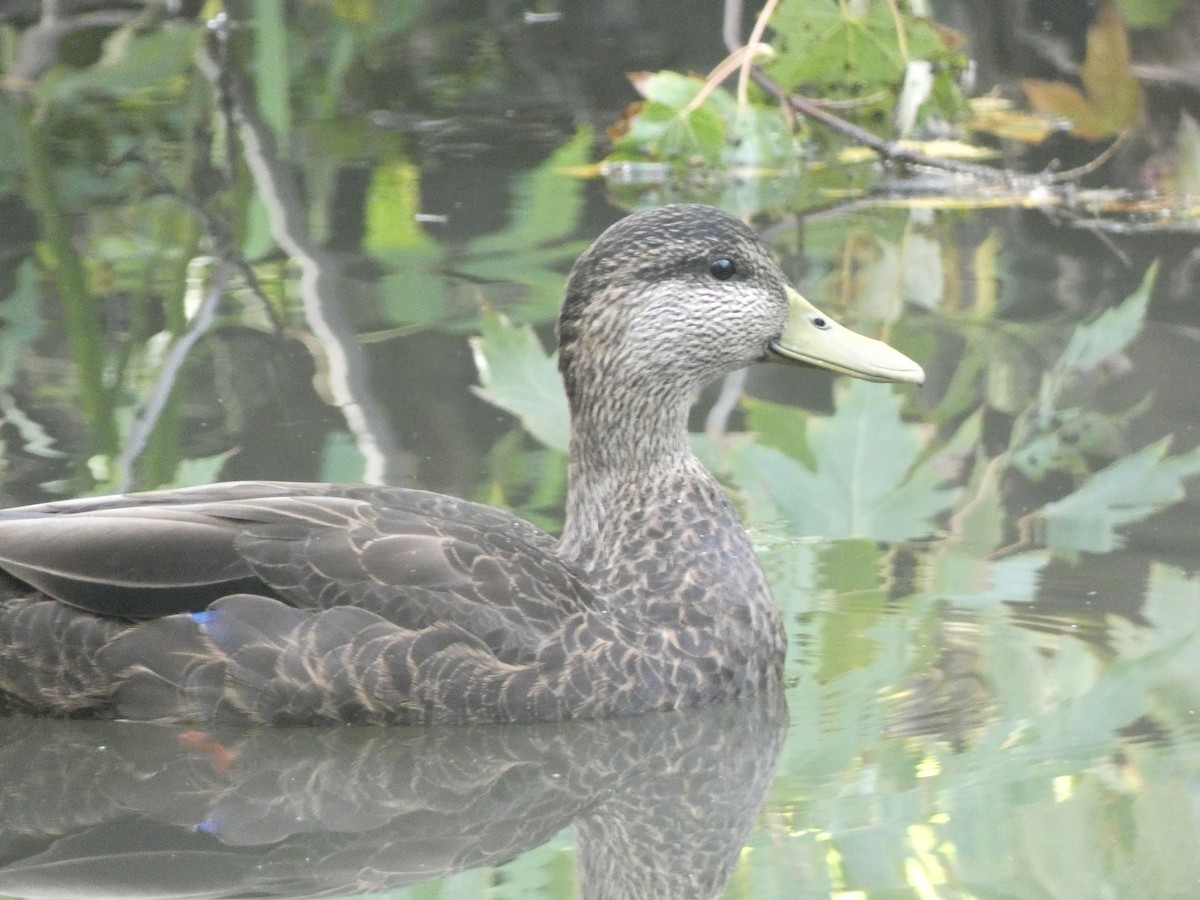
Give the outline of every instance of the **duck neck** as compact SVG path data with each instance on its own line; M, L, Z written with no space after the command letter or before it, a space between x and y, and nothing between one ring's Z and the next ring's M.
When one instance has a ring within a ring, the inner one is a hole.
M621 527L642 520L665 480L684 472L690 476L709 477L690 450L687 425L690 403L657 404L652 401L635 402L619 394L610 394L583 406L573 404L570 458L565 522L560 544L560 555L585 571L593 569L605 555L604 546L614 547Z
M624 584L629 607L641 605L639 601L678 595L701 571L714 580L704 591L715 596L731 590L738 595L770 596L742 523L724 491L691 451L687 427L690 396L673 403L629 403L618 391L574 410L565 526L558 547L558 555L600 585Z
M605 610L632 627L644 643L648 659L660 659L668 646L711 652L722 661L719 673L697 691L709 697L778 679L786 644L780 616L748 537L727 495L690 450L686 425L689 403L660 408L649 405L632 415L614 408L611 400L601 400L574 416L566 521L557 554L597 588Z

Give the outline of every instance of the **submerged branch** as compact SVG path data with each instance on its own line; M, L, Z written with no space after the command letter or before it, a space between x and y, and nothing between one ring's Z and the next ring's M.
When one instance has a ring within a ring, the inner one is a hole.
M243 160L265 207L273 239L300 270L299 293L305 318L320 346L321 356L317 361L326 388L341 413L365 462L364 482L399 484L411 479L415 461L399 444L376 395L369 374L369 363L339 298L346 294L342 266L336 257L322 248L311 233L302 187L294 171L281 159L274 135L256 110L252 90L221 52L233 24L228 17L218 16L210 25L211 42L198 53L198 66L219 97L230 127L240 143Z

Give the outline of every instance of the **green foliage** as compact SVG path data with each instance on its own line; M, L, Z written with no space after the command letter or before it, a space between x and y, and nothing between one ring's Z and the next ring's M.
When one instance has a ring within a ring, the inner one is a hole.
M164 489L179 488L211 484L219 480L221 470L234 451L230 451L206 457L190 458L181 460L176 468L173 479L159 486Z
M880 585L890 562L885 551L855 542L816 549L829 563L807 566L796 581L775 581L785 609L795 611L789 699L792 726L770 803L733 879L729 897L821 896L853 892L883 896L910 896L913 878L931 895L1028 896L1138 896L1137 878L1149 879L1155 895L1168 896L1194 873L1199 839L1190 821L1200 783L1179 773L1192 771L1198 754L1192 721L1197 700L1197 579L1165 566L1152 566L1148 591L1153 629L1113 621L1119 659L1110 665L1090 643L1071 633L1052 633L999 601L957 621L940 609L945 595L973 595L959 568L945 566L945 544L917 550L926 578L908 595L888 606L849 583L830 596L835 560L857 556L867 584ZM996 585L996 601L1033 600L1041 557L1025 556L993 562L975 559L970 579ZM1180 743L1132 741L1122 735L1148 714L1177 725ZM1095 853L1112 836L1121 835L1123 853ZM938 706L959 696L956 714Z
M374 167L366 205L366 249L387 266L389 273L380 280L379 293L381 310L389 322L399 325L426 325L443 320L452 312L445 278L439 270L442 263L442 250L424 232L415 219L420 209L419 172L414 164L402 157L380 162Z
M939 487L940 479L932 466L917 463L925 444L920 429L903 423L900 414L902 398L887 388L851 380L839 388L834 416L808 418L805 435L806 447L815 464L813 470L777 449L752 443L733 449L729 461L731 479L758 521L784 521L792 534L842 538L856 536L882 540L900 540L925 536L935 531L934 518L949 509L954 493Z
M576 228L583 204L582 183L568 172L590 162L594 136L590 128L583 127L531 172L517 179L513 188L514 193L510 224L502 232L472 240L467 259L478 258L480 269L465 268L468 273L476 274L483 269L485 259L489 257L532 254L540 266L577 255L579 244L561 244Z
M473 240L460 252L450 255L433 243L413 220L420 206L415 166L401 159L376 169L368 201L368 246L391 273L382 279L381 304L389 322L402 327L427 326L433 323L474 327L481 311L499 310L517 321L544 321L556 315L561 298L563 272L585 245L573 238L583 203L583 183L568 173L590 159L593 137L590 129L582 128L535 169L515 181L513 210L510 222L503 230Z
M519 302L506 302L502 308L521 322L543 322L556 316L563 297L563 272L587 246L585 241L572 240L583 208L583 182L568 173L591 160L593 136L589 128L580 128L570 140L551 154L544 163L515 181L511 220L502 231L471 240L466 251L450 265L454 274L471 282L506 282L520 286L521 298Z
M5 93L0 92L0 193L9 193L17 190L21 173L27 164L25 148L19 137L23 128L22 116L13 99Z
M1163 439L1121 459L1097 473L1080 488L1065 498L1047 505L1040 514L1046 525L1046 544L1055 551L1072 559L1080 552L1103 553L1119 548L1123 543L1117 527L1140 521L1184 498L1184 481L1200 474L1200 449L1185 454L1166 458L1169 440Z
M272 131L278 146L278 153L284 158L289 158L292 127L290 92L291 83L290 60L287 45L287 33L283 0L261 0L250 7L254 28L254 66L256 96L259 112Z
M1112 410L1096 393L1115 379L1145 321L1151 275L1127 302L1079 327L994 322L1003 301L964 295L948 237L965 219L879 210L807 222L803 242L808 283L872 320L892 322L905 303L924 303L930 315L896 323L890 337L924 361L969 345L930 427L912 424L930 393L838 381L836 410L826 416L763 401L743 401L746 431L696 445L734 488L791 631L789 701L794 724L773 798L740 863L729 897L863 896L1190 896L1200 855L1194 813L1200 793L1195 711L1200 703L1200 581L1181 569L1151 564L1141 622L1089 614L1091 604L1056 617L1058 583L1108 586L1071 558L1120 547L1123 529L1175 503L1200 465L1200 450L1172 457L1164 440L1128 452L1130 424L1146 407ZM399 328L481 328L473 344L484 398L515 415L538 446L514 428L492 447L475 497L512 508L552 529L564 484L567 414L554 361L525 322L547 320L557 306L583 208L584 183L564 171L591 161L593 136L585 129L515 184L516 209L505 229L458 247L440 244L418 224L421 171L402 139L344 111L373 97L345 90L344 79L362 76L417 13L412 4L303 4L288 8L279 42L255 44L254 83L268 88L271 128L291 141L312 220L324 219L339 169L371 164L365 243L384 321ZM45 402L66 390L48 375L18 398L19 367L92 371L99 413L125 433L155 379L169 335L148 336L190 292L184 264L201 253L196 220L169 195L150 199L139 155L155 155L177 187L188 185L186 129L218 113L190 67L197 29L120 32L94 67L51 72L34 91L43 145L7 143L0 157L0 190L24 190L29 206L50 211L38 260L21 263L0 331L0 385L8 450L54 456L61 448L10 400ZM752 89L746 106L722 88L694 107L701 80L662 72L642 82L647 94L614 158L665 158L688 169L738 169L745 182L706 188L724 206L754 210L863 187L861 171L829 166L810 172L799 189L755 176L793 166L800 149L784 116ZM787 1L775 21L781 60L829 96L879 91L891 104L901 71L889 5ZM494 870L477 870L397 894L410 897L565 896L577 889L569 836ZM62 325L38 320L38 306L58 288L115 311L117 324L73 326L86 348L67 361L41 356ZM275 249L250 179L243 178L213 208L248 225L238 238L257 253ZM1070 477L1053 502L1008 509L1005 472ZM161 466L176 485L215 479L226 454L175 452ZM336 428L320 450L321 479L356 480L362 457ZM935 60L940 77L955 64L925 25L906 16L909 54ZM1006 451L981 447L981 406L1018 419ZM464 81L442 80L446 97L495 80L504 60L492 56ZM20 134L25 122L16 105L0 97L0 140ZM280 296L294 289L290 271L273 261L256 270ZM1122 0L1123 9L1174 16L1177 0ZM991 288L1017 278L979 264L970 277ZM786 29L803 21L827 23L824 45ZM79 433L80 403L57 403L54 411ZM947 530L946 539L888 547L879 542L924 538ZM1168 740L1135 741L1139 728Z
M1055 473L1065 473L1076 481L1076 490L1039 510L1032 518L1042 526L1039 536L1053 552L1072 559L1082 552L1104 553L1123 546L1120 528L1141 521L1183 499L1186 482L1200 473L1200 454L1196 451L1173 457L1166 456L1171 440L1162 439L1124 456L1125 436L1129 423L1146 411L1152 398L1146 398L1129 409L1114 411L1091 408L1091 397L1106 380L1097 376L1097 370L1118 360L1142 332L1157 268L1151 265L1137 290L1119 305L1074 328L1057 359L1042 375L1034 403L1027 403L1015 422L1008 451L1001 459L1031 480L1040 481ZM1110 463L1096 472L1097 460Z
M1116 0L1116 4L1129 27L1137 29L1144 28L1160 28L1168 25L1175 16L1186 4L1189 0Z
M107 40L102 58L93 66L78 70L56 67L39 80L34 90L34 97L40 105L80 103L86 98L101 96L129 101L139 94L169 96L176 94L183 78L191 71L196 48L202 36L202 29L198 26L177 24L170 27L143 34L137 33L132 27L118 30Z
M1119 658L1133 660L1166 652L1169 656L1163 671L1152 686L1150 700L1156 720L1174 729L1191 730L1200 696L1200 581L1172 567L1157 563L1151 566L1141 614L1146 626L1114 619L1111 629L1112 645Z
M803 88L823 97L867 96L882 91L893 98L898 94L908 59L924 59L937 62L949 62L951 58L931 21L902 12L899 21L902 37L890 4L881 0L857 0L783 0L771 21L777 58L768 67L769 73L788 89Z
M808 417L798 412L795 408L747 396L742 402L746 412L748 429L757 436L757 443L762 447L774 449L800 462L808 469L816 469L816 461L808 447L807 435Z
M697 106L693 103L704 87L703 79L665 71L639 78L635 84L646 100L627 123L627 130L614 143L615 150L631 156L645 155L686 165L702 162L712 165L718 162L725 145L725 116L733 109L733 98L719 88Z
M324 482L354 484L362 481L366 465L361 449L347 430L336 430L327 435L321 454L321 462L319 479Z
M955 123L968 111L955 77L964 60L951 46L957 38L927 19L910 14L904 4L872 0L783 0L770 19L772 53L763 67L784 89L806 92L828 100L858 100L853 117L883 134L892 134L889 116L898 103L911 61L930 63L933 82L904 101L918 121L932 113ZM668 164L670 178L685 176L690 190L733 174L798 175L805 151L804 136L795 134L794 123L755 87L737 99L715 83L732 71L728 66L710 81L669 71L635 75L632 84L645 100L632 106L616 132L608 164L655 161ZM841 164L806 173L832 182L828 188L843 187L851 176ZM767 194L754 205L755 210L780 206L780 198Z
M481 335L472 339L471 344L482 385L476 391L482 398L517 417L532 436L551 449L566 452L569 445L569 414L554 356L546 354L530 325L515 326L502 316L493 314L483 317Z
M741 105L724 89L716 88L700 99L707 86L702 78L663 71L634 77L634 86L646 100L632 110L615 141L610 161L650 158L664 161L682 170L717 167L735 168L745 172L765 173L776 170L794 168L800 149L782 112L774 105Z
M1103 313L1091 322L1080 326L1075 329L1062 355L1055 366L1051 381L1046 390L1057 394L1060 379L1070 374L1085 373L1125 350L1141 332L1157 271L1157 265L1151 265L1147 271L1138 289L1120 305Z
M564 451L538 448L529 449L524 429L514 428L494 444L486 456L487 480L475 494L474 499L492 506L509 510L550 533L557 533L562 527L562 502L566 487L567 471L567 457Z
M420 173L417 167L403 156L392 159L382 160L373 167L366 203L366 232L364 242L367 250L381 256L389 252L429 246L434 243L425 235L415 217L420 211L419 181Z
M16 367L24 349L28 347L37 339L42 325L38 312L39 293L36 264L28 258L17 267L14 288L3 300L3 326L0 330L0 391L6 391L11 387L16 373Z
M17 266L14 288L0 303L4 318L0 333L0 414L7 425L20 437L22 445L34 454L45 457L62 456L61 452L55 449L53 440L39 423L21 410L11 392L17 377L18 364L40 335L43 324L38 313L40 295L36 266L32 260L26 260ZM4 441L0 440L0 475L4 474L7 467Z

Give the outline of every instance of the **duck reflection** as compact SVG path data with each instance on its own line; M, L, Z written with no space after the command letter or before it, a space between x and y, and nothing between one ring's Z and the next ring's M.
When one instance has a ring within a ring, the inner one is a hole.
M46 898L86 896L158 897L296 896L377 892L472 868L499 865L574 826L580 887L584 898L695 898L721 895L772 780L788 722L782 695L768 696L628 719L534 725L406 729L366 727L194 731L149 724L66 721L17 717L0 719L0 768L7 784L0 801L0 894Z

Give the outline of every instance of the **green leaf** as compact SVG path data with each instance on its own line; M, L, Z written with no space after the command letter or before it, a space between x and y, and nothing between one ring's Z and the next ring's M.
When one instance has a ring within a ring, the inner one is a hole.
M941 59L948 56L931 22L905 14L901 16L908 56L903 53L894 18L887 2L871 2L861 14L855 7L863 5L826 0L783 0L773 17L774 45L780 56L768 67L771 75L788 89L807 84L823 95L869 94L884 89L894 92L900 88L908 59Z
M220 472L229 458L236 451L232 450L206 457L185 459L179 462L172 481L160 486L166 489L188 487L213 483L220 480Z
M565 172L590 161L594 134L590 128L580 128L571 140L557 149L536 169L517 180L513 188L514 196L510 224L500 232L471 241L468 253L473 257L524 252L538 246L562 240L573 233L583 206L583 182Z
M1 415L10 429L17 435L24 450L35 455L50 457L63 455L55 446L55 439L36 418L25 415L19 407L17 399L7 395L16 380L20 363L40 335L44 323L39 312L40 288L37 265L33 258L27 258L16 266L13 291L4 298L0 307L3 311L3 323L0 327L0 397L3 401ZM4 443L0 440L0 473L4 468Z
M327 436L320 454L320 480L324 482L341 483L360 483L363 479L366 468L364 455L352 435L346 430L339 429L330 432Z
M415 218L420 209L419 170L405 159L379 164L374 171L366 202L366 228L365 245L391 272L380 281L380 308L390 323L403 326L424 325L444 320L452 313L446 278L441 271L444 265L441 248L427 236Z
M482 318L482 334L470 340L481 384L476 393L488 402L516 416L528 432L547 447L565 453L569 448L569 413L554 355L547 355L530 325L514 326L503 316L491 314Z
M258 109L263 119L270 127L277 143L277 152L283 159L291 156L291 110L290 99L291 75L289 65L288 37L283 0L261 0L251 6L255 29L254 52L255 89Z
M1109 631L1109 643L1122 659L1135 659L1173 647L1180 647L1180 651L1171 659L1155 692L1156 720L1165 725L1178 727L1191 731L1194 727L1195 708L1200 701L1200 585L1195 576L1156 562L1151 565L1141 614L1149 626L1136 625L1124 619L1113 619Z
M1001 457L990 461L979 459L973 469L970 482L965 492L966 498L958 504L951 521L951 531L957 538L963 552L979 557L985 556L999 547L1004 540L1006 519L1001 498L1001 484L1005 458Z
M379 282L379 306L389 322L401 326L418 326L444 322L453 313L445 279L437 270L440 254L437 247L419 247L404 251L394 251L385 255L384 260L393 271Z
M667 70L654 73L643 73L630 77L634 87L648 102L659 104L679 113L694 101L706 84L705 79L695 75L684 75ZM723 89L717 89L710 92L703 102L723 119L729 118L736 112L738 105L733 96Z
M1082 454L1119 446L1123 423L1135 413L1129 412L1117 417L1076 408L1060 409L1068 389L1087 384L1087 374L1103 362L1123 352L1141 334L1157 268L1156 264L1150 266L1137 290L1116 307L1075 328L1057 361L1042 375L1035 405L1017 399L1029 395L1032 389L1026 384L1018 384L1021 390L989 391L989 403L997 408L1020 414L1011 436L1015 464L1032 479L1039 480L1052 470L1088 471ZM1028 379L1029 367L1001 366L1017 382ZM1000 400L1011 399L1012 405L1006 408Z
M939 486L940 476L928 465L914 467L924 445L919 429L905 424L900 418L901 396L883 387L855 380L839 392L836 412L831 416L810 418L807 430L808 446L816 462L814 472L773 448L751 445L733 449L733 480L746 497L747 507L759 521L782 517L796 534L832 537L865 537L877 540L900 540L928 535L935 528L933 518L949 508L954 493Z
M820 632L822 651L815 677L821 681L828 681L869 665L883 649L872 633L872 628L884 613L888 602L887 593L879 578L883 560L883 549L874 541L845 540L830 542L820 553L820 587L834 590L839 597L853 597L853 602L835 603L822 618Z
M16 191L20 174L27 164L26 149L20 137L23 125L16 107L15 92L0 93L0 141L0 193L5 194Z
M1029 603L1034 601L1042 571L1050 560L1050 555L1044 552L1022 554L993 561L976 557L973 552L951 551L934 557L935 575L938 596L956 607L972 609L1011 603Z
M737 106L732 96L722 89L713 90L700 105L693 108L692 104L705 85L703 79L666 71L634 77L634 85L646 100L626 124L626 132L615 142L618 149L685 164L693 162L696 158L710 165L718 163L726 146L726 125L737 113Z
M746 415L748 428L757 435L759 444L778 450L802 463L810 469L815 468L816 462L808 448L807 437L808 417L799 413L795 407L746 396L742 402Z
M790 171L795 168L799 158L798 148L789 122L779 106L765 107L752 104L735 109L725 125L727 134L722 143L722 160L726 165L753 171L783 169Z
M1152 288L1157 270L1157 264L1153 264L1148 269L1138 289L1117 307L1106 311L1093 321L1076 328L1067 346L1054 368L1058 371L1085 372L1095 368L1099 363L1120 353L1140 334L1143 326Z
M275 252L277 247L272 229L270 213L261 196L257 192L247 198L242 226L242 253L248 259L254 261L260 260Z
M501 231L472 241L464 257L454 263L453 271L474 283L472 290L477 294L492 283L517 284L520 293L519 302L498 302L484 294L484 307L501 308L524 320L547 320L556 314L562 298L563 272L586 245L571 239L583 207L583 182L567 173L588 161L591 155L592 131L582 127L572 140L557 150L537 169L517 181L514 188L515 198L510 224Z
M498 440L487 453L487 479L475 493L473 498L488 505L511 511L550 533L559 532L562 526L561 510L566 489L567 459L564 453L543 448L529 449L526 433L522 428L514 427Z
M373 253L433 245L415 218L420 211L420 172L417 166L404 159L398 159L375 166L366 200L366 226L365 247Z
M1163 27L1167 25L1187 2L1187 0L1116 0L1117 6L1121 11L1129 27L1134 29Z
M609 159L636 160L648 157L666 162L686 170L699 164L709 167L725 166L755 172L766 170L774 174L795 174L800 156L791 123L777 105L739 104L729 92L720 88L710 90L703 79L667 71L632 76L633 85L646 100L630 108Z
M658 144L657 155L669 160L677 160L690 164L698 159L710 165L718 162L725 144L725 127L723 121L712 109L703 105L686 115L670 114Z
M14 381L18 364L26 348L36 340L41 330L42 320L38 310L39 286L37 265L32 258L27 258L16 266L13 291L3 299L3 325L0 329L0 390L6 390Z
M1147 446L1099 472L1085 485L1070 495L1045 507L1040 514L1046 525L1046 543L1050 549L1070 558L1081 552L1107 552L1122 547L1123 541L1116 528L1139 521L1183 499L1185 480L1200 473L1200 448L1178 456L1164 459L1170 439L1164 439Z
M1113 459L1122 454L1127 423L1140 411L1144 411L1145 404L1139 404L1136 410L1124 412L1120 415L1110 415L1090 410L1076 409L1059 410L1053 420L1060 423L1050 431L1037 434L1012 453L1013 466L1033 481L1042 481L1050 472L1087 473L1094 467L1088 463L1093 459Z
M95 65L83 70L62 73L58 69L53 77L44 77L34 89L41 103L72 102L78 95L95 93L122 96L144 90L171 88L173 79L179 78L193 66L195 51L202 34L198 27L175 24L152 33L135 35L121 30L108 39L103 57Z

